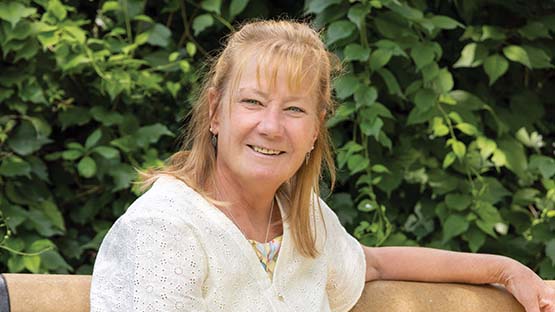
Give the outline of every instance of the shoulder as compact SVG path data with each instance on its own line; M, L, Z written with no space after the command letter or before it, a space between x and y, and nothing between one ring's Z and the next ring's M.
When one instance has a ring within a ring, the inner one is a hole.
M140 196L130 205L125 214L120 217L124 220L129 221L138 219L153 218L171 220L176 221L181 220L185 222L194 220L194 216L202 212L202 210L209 208L209 203L199 194L182 181L174 177L166 175L161 175L153 184L150 189Z

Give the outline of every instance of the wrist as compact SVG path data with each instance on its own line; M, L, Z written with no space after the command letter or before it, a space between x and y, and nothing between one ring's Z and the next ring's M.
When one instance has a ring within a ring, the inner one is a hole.
M502 285L505 287L509 287L514 279L525 270L530 270L519 262L515 260L508 257L502 256L497 256L499 258L495 276L494 277L494 282Z

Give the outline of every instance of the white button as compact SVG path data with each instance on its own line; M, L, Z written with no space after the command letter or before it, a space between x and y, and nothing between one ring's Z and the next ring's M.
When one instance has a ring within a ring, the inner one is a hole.
M284 299L283 295L279 294L278 295L278 300L283 301L284 301Z

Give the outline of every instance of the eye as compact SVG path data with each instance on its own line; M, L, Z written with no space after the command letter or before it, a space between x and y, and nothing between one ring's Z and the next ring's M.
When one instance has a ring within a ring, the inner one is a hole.
M263 104L259 101L255 99L245 98L244 100L243 98L240 102L249 104L254 105L261 105Z
M297 113L304 113L307 112L303 109L299 107L293 106L291 106L287 108L287 110Z

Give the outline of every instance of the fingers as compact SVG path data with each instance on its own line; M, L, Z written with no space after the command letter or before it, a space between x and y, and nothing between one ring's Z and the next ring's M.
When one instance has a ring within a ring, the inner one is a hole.
M539 303L542 312L555 312L555 290L549 287L548 287L541 299Z

